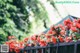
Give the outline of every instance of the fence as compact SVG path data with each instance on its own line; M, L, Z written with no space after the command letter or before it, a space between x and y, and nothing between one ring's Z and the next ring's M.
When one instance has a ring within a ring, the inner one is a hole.
M35 47L25 47L22 51L22 53L25 53L23 52L28 53L80 53L80 41L78 41L76 42L64 43L58 43L54 45L52 44L49 45L44 47L37 46Z
M9 46L7 45L0 45L0 53L8 53L9 51Z

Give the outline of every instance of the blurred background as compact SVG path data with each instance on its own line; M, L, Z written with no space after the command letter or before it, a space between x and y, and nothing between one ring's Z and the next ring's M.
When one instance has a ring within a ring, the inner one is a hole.
M59 3L64 1L64 0L0 0L0 44L5 42L6 41L6 37L12 35L13 35L20 39L21 40L25 37L35 34L39 34L44 31L52 25L55 24L67 16L70 15L78 17L80 17L80 1L78 0L69 0L71 1L65 0L66 1L70 2L74 2L72 3Z

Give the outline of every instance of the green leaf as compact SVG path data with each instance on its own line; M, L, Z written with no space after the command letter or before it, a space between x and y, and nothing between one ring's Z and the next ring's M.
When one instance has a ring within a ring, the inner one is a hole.
M80 38L80 33L76 32L74 33L78 39L79 36Z
M6 0L11 3L14 1L12 0Z

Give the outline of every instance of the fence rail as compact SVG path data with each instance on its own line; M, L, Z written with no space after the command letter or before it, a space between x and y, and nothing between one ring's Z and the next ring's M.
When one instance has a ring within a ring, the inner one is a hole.
M60 43L54 44L56 45L51 44L47 46L42 47L38 46L32 47L25 47L22 51L22 53L25 53L23 52L28 53L80 53L80 41L76 41L78 42L74 42L64 43Z

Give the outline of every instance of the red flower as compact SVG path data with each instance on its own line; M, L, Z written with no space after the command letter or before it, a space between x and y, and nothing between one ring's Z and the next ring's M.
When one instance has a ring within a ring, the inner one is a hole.
M64 21L64 25L68 27L69 30L72 24L73 24L70 19L68 19Z
M80 19L78 19L77 22L80 23Z
M6 45L9 45L9 42L5 42Z
M26 38L25 37L24 42L27 42L28 40L28 38Z
M59 28L59 26L55 26L55 29Z
M15 44L11 43L10 45L9 43L9 48L10 52L14 51L15 48Z
M37 40L37 37L35 36L31 36L31 40Z
M77 28L75 26L71 26L71 28L70 28L73 32L77 32Z
M39 45L41 46L46 46L48 44L44 43L42 44Z
M45 41L44 40L40 40L40 43L45 43Z
M64 26L60 24L58 26L62 29L60 30L65 30Z
M54 35L57 33L55 30L51 33Z
M50 30L46 33L49 34L53 34L53 32L54 31Z
M76 27L79 28L80 28L80 23L76 23Z
M28 44L28 46L32 46L32 44Z
M21 49L24 48L24 42L20 42L19 44Z
M40 42L40 37L38 35L37 40L37 42Z
M6 44L9 45L9 49L10 47L9 51L12 52L13 52L13 51L15 47L13 43L13 41L6 42Z
M65 34L65 30L61 30L60 33L63 37Z
M15 47L14 51L17 53L20 53L20 48L19 47Z
M49 39L46 40L47 44L48 43L52 41Z
M60 42L64 42L64 41L63 37L60 36L58 37Z
M53 36L52 37L52 41L55 45L57 43L57 39Z
M18 47L19 50L20 48L20 46L18 42L14 41L9 41L9 43L7 43L9 46L9 51L11 52L15 51L16 53L20 53L18 52L16 52L16 47Z
M51 36L52 35L48 34L47 33L46 38L51 38Z
M79 18L76 22L76 27L79 28L80 28L80 20Z
M45 41L44 40L40 40L40 46L46 46L47 45Z
M65 40L65 42L71 42L72 41L72 37L70 36L71 37L66 37Z
M75 19L72 21L76 23L77 21L77 19Z
M13 52L13 48L12 50L10 47L9 52Z

